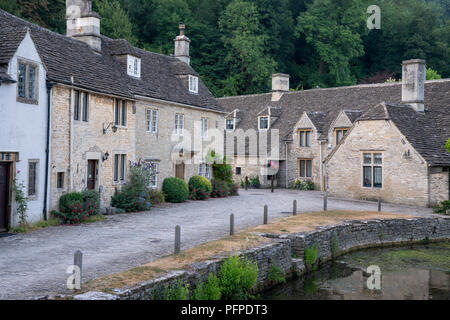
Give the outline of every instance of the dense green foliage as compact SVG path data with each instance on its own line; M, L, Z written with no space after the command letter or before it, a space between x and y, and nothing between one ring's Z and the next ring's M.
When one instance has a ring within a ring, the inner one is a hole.
M147 201L148 200L153 205L159 205L164 203L165 201L165 196L163 192L159 190L155 189L150 189L148 193Z
M187 184L184 180L174 177L171 177L164 179L162 189L165 195L166 201L174 203L178 203L183 202L187 200L189 195L189 189Z
M227 300L243 300L249 298L250 294L250 289L256 284L258 273L258 268L257 264L249 261L238 256L234 256L226 259L222 265L219 274L219 278L222 295L222 299Z
M304 252L304 256L305 266L310 270L314 270L316 269L319 256L319 251L318 244L316 241L312 246L308 247L305 247Z
M100 214L100 195L98 191L94 190L86 190L82 192L73 192L67 193L61 196L59 202L59 212L54 211L54 216L59 219L62 223L69 224L75 224L85 222L89 217Z
M450 137L447 141L445 146L446 150L450 153Z
M296 179L292 187L293 189L306 190L315 190L315 186L314 182L310 180L306 180Z
M427 65L445 78L450 77L450 0L381 0L376 3L369 0L135 0L93 0L94 7L102 16L102 33L113 38L125 38L140 47L165 54L173 53L173 39L178 33L178 22L186 22L186 33L191 40L192 65L199 73L206 84L216 96L264 92L270 90L270 74L276 71L291 74L291 88L303 89L372 82L384 82L389 78L399 79L401 75L401 61L414 58L427 59ZM1 8L60 33L65 33L65 0L0 0ZM367 7L375 3L381 7L381 30L370 30L366 27Z
M448 211L446 210L450 210L450 200L444 200L446 201L442 201L441 204L434 207L434 212L437 213L444 214Z
M201 176L194 176L190 178L189 183L190 199L193 200L205 200L209 198L211 194L212 190L212 185L210 181L206 178Z
M220 286L220 281L216 275L210 273L206 282L200 283L193 292L191 299L194 300L220 300L222 296Z

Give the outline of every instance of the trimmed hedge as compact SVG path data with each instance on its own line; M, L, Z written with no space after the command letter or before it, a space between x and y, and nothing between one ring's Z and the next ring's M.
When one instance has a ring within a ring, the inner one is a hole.
M65 194L60 197L59 206L60 212L55 212L54 215L64 223L67 224L73 224L80 223L84 221L90 216L96 215L100 213L100 194L95 190L86 190L82 192L73 192Z
M189 189L188 185L184 180L174 177L171 177L164 179L162 189L168 202L177 203L183 202L187 200L189 196Z
M209 198L211 194L212 190L212 185L210 181L206 178L201 176L194 176L190 178L189 183L190 199L195 200L204 200Z
M71 192L61 196L59 202L59 208L60 212L67 213L71 211L72 204L73 205L78 204L82 206L83 204L83 194L79 192Z

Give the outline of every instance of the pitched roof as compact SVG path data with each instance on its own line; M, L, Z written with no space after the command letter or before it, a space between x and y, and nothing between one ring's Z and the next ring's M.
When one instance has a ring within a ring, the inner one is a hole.
M13 56L26 34L28 29L26 27L22 27L16 28L12 27L7 30L0 32L0 64L7 64Z
M255 113L265 106L276 105L282 109L279 119L271 128L280 130L280 137L284 140L292 140L292 134L295 124L304 112L320 112L324 115L318 122L322 132L328 131L330 125L342 110L346 110L350 120L354 122L360 116L376 116L382 118L388 117L373 109L383 101L394 103L401 103L401 83L388 83L384 84L370 84L333 88L324 88L285 93L278 102L271 102L271 93L220 98L218 100L225 110L239 109L241 120L237 127L246 130L251 129L258 130ZM450 137L450 79L425 81L425 106L427 110L426 115L431 118L440 133L441 140Z
M199 78L199 90L198 94L190 94L184 80L178 76L189 74L199 76L192 68L174 57L153 53L133 47L125 40L114 40L101 35L102 51L99 55L85 43L51 31L16 17L0 9L0 60L6 60L11 54L11 50L18 42L17 30L28 28L47 69L47 80L71 85L71 76L75 86L101 93L133 99L136 95L179 103L216 111L222 111L216 100ZM126 70L116 55L129 53L141 58L141 79L136 79L127 75Z

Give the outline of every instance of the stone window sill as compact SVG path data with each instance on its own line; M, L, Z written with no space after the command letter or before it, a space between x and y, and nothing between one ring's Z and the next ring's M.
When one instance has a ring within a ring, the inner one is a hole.
M17 102L18 102L26 104L32 104L37 105L39 104L37 99L28 99L30 98L17 97Z

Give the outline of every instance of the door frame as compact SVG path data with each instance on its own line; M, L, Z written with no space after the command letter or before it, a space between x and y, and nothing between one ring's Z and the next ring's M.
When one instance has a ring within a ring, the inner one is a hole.
M0 164L5 165L6 165L6 177L7 175L6 194L5 213L4 222L5 226L5 230L0 229L0 232L4 232L9 230L11 218L12 196L12 182L14 178L12 174L11 168L13 167L12 162L7 162L1 161Z
M183 178L181 179L186 180L186 165L184 161L177 161L175 162L174 163L174 177L177 177L177 166L179 165L183 165Z
M96 177L95 186L94 190L100 191L99 190L99 189L101 185L102 157L102 153L100 152L86 152L85 172L85 187L87 190L89 171L88 173L89 162L90 160L95 161L96 161Z

